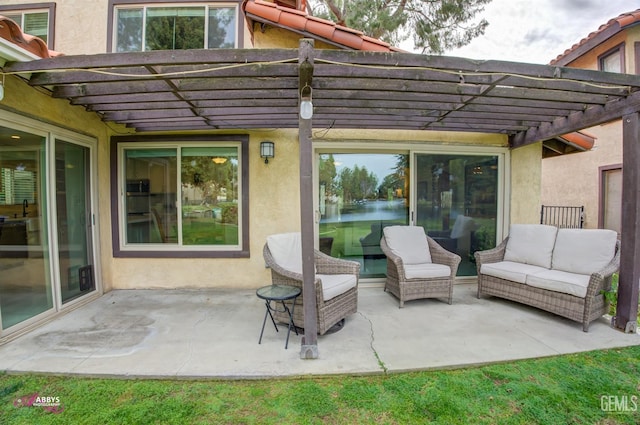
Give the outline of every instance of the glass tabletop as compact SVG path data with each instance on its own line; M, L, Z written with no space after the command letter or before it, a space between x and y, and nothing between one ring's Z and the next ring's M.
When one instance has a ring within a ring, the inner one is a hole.
M257 289L256 294L259 298L273 300L285 300L297 297L301 292L301 288L287 285L269 285Z

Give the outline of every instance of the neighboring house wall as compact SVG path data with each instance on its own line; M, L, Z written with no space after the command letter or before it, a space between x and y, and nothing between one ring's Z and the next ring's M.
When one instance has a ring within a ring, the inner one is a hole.
M609 166L622 163L622 128L621 121L613 122L584 130L596 137L596 142L592 150L586 152L543 159L542 164L542 204L547 205L572 206L585 206L584 228L598 228L600 207L599 203L600 185L600 179L599 166Z
M591 151L548 158L542 160L542 190L541 197L543 205L576 206L585 206L584 228L608 227L604 222L604 200L607 195L603 187L603 170L621 166L622 162L622 122L619 120L584 130L597 138ZM565 66L595 70L599 70L599 59L620 46L624 46L624 72L636 75L640 59L637 57L640 52L636 45L640 45L640 26L636 25L624 29L607 40L595 46ZM617 226L608 226L619 232Z

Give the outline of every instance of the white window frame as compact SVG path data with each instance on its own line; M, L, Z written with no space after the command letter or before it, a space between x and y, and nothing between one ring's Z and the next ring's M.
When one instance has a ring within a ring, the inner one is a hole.
M53 30L52 28L53 24L52 15L53 17L51 8L43 7L37 7L25 9L19 8L6 8L2 7L0 10L0 15L6 16L7 15L20 15L20 22L16 22L20 27L21 30L26 33L25 28L25 15L29 15L41 13L47 13L47 25L46 32L47 36L46 43L49 48L53 48ZM35 34L29 34L31 35L38 36Z
M239 5L236 3L226 3L228 2L214 3L210 2L206 3L142 3L123 4L114 6L113 11L112 51L116 53L118 37L118 13L120 10L135 9L143 9L142 24L142 42L141 51L146 51L146 22L147 10L151 8L178 8L203 7L205 11L205 17L209 17L209 9L227 9L232 8L235 12L235 21L234 48L238 48L239 40L239 35L241 30L239 17ZM208 49L209 19L205 19L204 38L204 44L203 49Z

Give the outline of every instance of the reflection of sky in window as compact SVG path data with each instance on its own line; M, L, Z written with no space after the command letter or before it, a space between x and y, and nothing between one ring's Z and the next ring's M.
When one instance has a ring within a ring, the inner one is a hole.
M393 173L397 162L397 158L396 154L334 154L333 155L336 167L336 171L338 174L345 168L349 168L353 169L357 164L360 168L365 167L369 172L373 172L378 178L378 183L381 183L385 176Z

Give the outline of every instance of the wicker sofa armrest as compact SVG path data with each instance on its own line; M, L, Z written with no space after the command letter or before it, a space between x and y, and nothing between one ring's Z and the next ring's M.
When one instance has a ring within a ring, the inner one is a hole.
M586 297L594 297L603 291L607 291L611 289L611 276L619 270L620 262L620 241L616 241L616 253L613 258L605 267L591 275L587 291Z
M485 263L493 263L502 261L506 250L506 246L508 241L508 237L498 245L494 248L488 250L480 251L476 251L474 254L478 268Z

